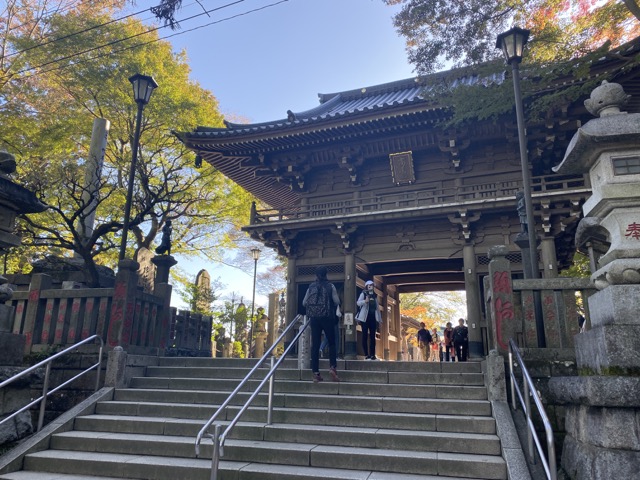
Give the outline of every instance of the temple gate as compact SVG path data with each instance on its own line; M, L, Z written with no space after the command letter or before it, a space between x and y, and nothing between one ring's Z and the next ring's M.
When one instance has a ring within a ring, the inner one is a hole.
M505 245L515 279L523 276L522 254L514 241L521 228L516 205L516 193L523 187L515 116L471 123L455 129L441 126L451 115L449 107L423 99L424 82L416 78L365 88L320 95L320 106L301 113L288 112L285 120L245 125L225 122L225 128L200 127L177 136L198 155L196 164L204 159L257 197L262 205L252 205L250 225L243 228L252 236L288 259L287 319L302 311L301 301L318 265L325 265L342 298L346 320L345 355L357 354L357 331L349 325L350 314L355 316L357 295L367 279L373 279L384 319L378 354L387 359L401 359L402 336L399 303L400 293L422 291L466 290L471 356L486 354L488 329L483 304L483 277L488 274L488 250L495 245ZM591 190L587 174L555 174L551 169L563 156L576 129L590 117L580 101L551 108L544 122L526 125L535 220L539 240L538 265L543 278L553 278L573 261L575 229L581 216L581 206ZM628 89L634 89L634 72L622 70L616 59L603 59L591 67L591 78L614 78ZM453 75L459 83L481 82L472 68L429 75L430 84ZM629 112L640 112L640 104L631 102Z

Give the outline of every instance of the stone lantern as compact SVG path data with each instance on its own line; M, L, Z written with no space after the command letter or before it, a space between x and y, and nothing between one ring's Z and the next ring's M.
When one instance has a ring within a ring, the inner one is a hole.
M9 176L15 171L16 166L15 157L8 152L0 151L0 250L5 251L22 243L19 236L15 234L15 223L17 214L42 212L47 208L40 202L32 192L12 181ZM11 333L13 325L13 307L5 304L11 298L13 291L6 285L7 280L0 276L0 366L17 365L21 364L24 346L24 336Z
M587 245L600 256L592 259L592 280L599 291L588 299L591 328L576 336L576 358L579 377L555 377L549 382L550 393L560 403L567 404L566 419L566 433L561 464L571 479L636 478L640 461L640 439L638 432L640 413L640 298L640 113L628 113L621 111L629 99L619 84L603 82L584 103L589 112L598 117L587 122L574 136L560 165L553 169L562 174L589 172L593 193L583 206L584 217L577 228L576 245Z

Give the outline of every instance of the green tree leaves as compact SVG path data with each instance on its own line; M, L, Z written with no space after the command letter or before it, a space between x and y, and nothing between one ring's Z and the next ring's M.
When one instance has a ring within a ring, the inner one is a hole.
M42 214L30 215L21 225L24 242L29 246L79 254L91 270L96 263L114 267L121 234L136 111L128 78L135 73L151 74L159 85L144 111L133 196L129 256L142 246L152 250L165 223L171 219L173 226L172 253L214 258L233 241L236 227L248 221L250 196L209 165L196 170L193 156L173 134L172 130L190 130L199 125L223 125L216 98L189 78L190 69L184 52L174 53L170 44L159 39L156 31L131 18L118 21L97 2L68 2L66 9L61 9L41 18L36 29L17 28L17 23L5 26L12 34L5 38L4 52L16 52L14 64L4 64L4 85L0 84L0 123L3 127L0 139L4 147L17 156L20 183L36 191L50 209ZM81 242L77 224L89 213L82 196L93 118L107 118L111 123L102 175L95 197L97 202L94 234L86 242ZM35 16L41 5L35 2L25 2ZM18 22L30 17L24 14Z

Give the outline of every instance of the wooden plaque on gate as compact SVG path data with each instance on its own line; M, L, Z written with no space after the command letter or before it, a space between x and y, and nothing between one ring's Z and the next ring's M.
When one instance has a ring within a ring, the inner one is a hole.
M410 185L415 182L415 178L412 154L412 152L407 152L395 153L389 155L393 182L397 185Z

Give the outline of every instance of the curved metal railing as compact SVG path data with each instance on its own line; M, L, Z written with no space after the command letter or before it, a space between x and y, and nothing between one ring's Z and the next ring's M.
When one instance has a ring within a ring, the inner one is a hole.
M552 427L543 405L523 360L518 347L512 338L509 341L509 371L510 375L512 408L517 411L516 397L516 393L525 414L528 427L527 432L527 452L531 463L535 464L534 442L546 473L548 480L557 480L557 473L555 449ZM531 405L530 398L533 398L536 407L544 426L547 444L547 457L545 455L535 429L531 416ZM514 354L518 365L522 371L524 393L522 393L517 383L514 373Z
M224 443L242 415L246 411L268 381L269 385L267 420L267 424L271 424L272 420L273 400L273 378L278 368L288 354L295 346L310 322L305 321L292 341L287 347L277 361L271 356L272 352L296 325L305 318L301 315L297 315L256 364L248 373L228 397L204 425L197 435L195 443L195 451L197 458L200 454L200 443L205 435L213 440L213 452L212 457L211 480L217 480L218 474L219 459L224 455ZM270 370L253 392L221 435L221 423L214 424L214 433L209 433L212 425L253 375L262 365L270 357Z
M99 389L102 359L102 355L104 346L104 342L99 335L93 335L49 357L48 358L0 383L0 389L46 365L46 369L43 384L43 390L42 395L22 408L1 420L0 425L1 425L40 402L40 407L37 430L40 431L44 422L45 409L48 396L56 392L92 370L97 369L96 378L95 391ZM76 349L81 345L94 341L99 339L100 343L98 362L84 370L82 372L53 389L49 391L49 382L52 362L55 360Z

